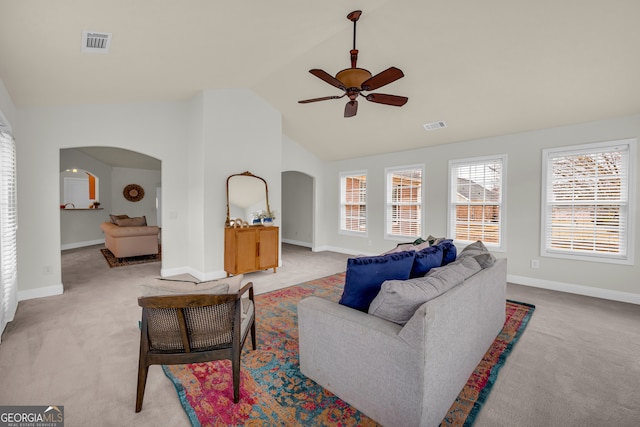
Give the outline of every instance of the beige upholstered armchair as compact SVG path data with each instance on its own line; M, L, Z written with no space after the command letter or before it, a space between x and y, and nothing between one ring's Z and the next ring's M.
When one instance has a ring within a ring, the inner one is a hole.
M252 349L256 349L255 316L253 285L250 281L236 293L211 295L198 294L139 297L138 304L143 308L142 317L136 405L136 412L141 411L149 365L158 364L181 364L198 363L224 359L232 360L234 403L239 401L240 359L242 347L250 330L252 345ZM247 291L250 297L241 302L241 298Z

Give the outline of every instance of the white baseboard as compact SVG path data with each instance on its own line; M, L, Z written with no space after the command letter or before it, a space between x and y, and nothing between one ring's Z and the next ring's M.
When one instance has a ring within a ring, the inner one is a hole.
M305 242L289 239L284 239L284 238L280 241L282 241L282 243L292 244L293 245L311 248L314 246L311 243Z
M507 281L511 283L540 288L592 297L640 305L640 294L619 291L566 283L539 279L522 276L512 275L507 275Z
M96 245L105 243L105 239L98 239L100 240L87 241L83 242L79 242L64 244L61 245L61 250L65 250L78 248L83 247Z
M22 291L18 291L18 301L22 301L39 298L58 295L63 295L63 287L62 283L57 285L49 286L40 288L32 289Z
M176 268L171 268L169 269L165 268L161 268L161 272L160 273L161 277L168 277L175 276L183 274L192 274L190 268L186 267L180 267Z

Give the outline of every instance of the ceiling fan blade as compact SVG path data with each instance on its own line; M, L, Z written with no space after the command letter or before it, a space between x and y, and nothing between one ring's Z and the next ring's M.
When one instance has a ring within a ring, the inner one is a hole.
M304 104L309 103L327 100L338 99L339 99L346 95L347 94L340 96L331 96L316 98L311 99L303 100L298 101L298 103Z
M355 116L357 112L358 103L356 100L352 100L347 103L345 107L344 116L346 118Z
M403 106L408 101L408 97L392 95L377 93L373 93L365 96L367 100L372 102L395 106Z
M391 67L368 79L361 84L362 91L374 90L386 85L403 77L404 76L403 72L399 69L395 67Z
M333 86L338 88L344 91L346 88L343 83L331 75L324 71L319 69L313 69L308 72L319 78Z

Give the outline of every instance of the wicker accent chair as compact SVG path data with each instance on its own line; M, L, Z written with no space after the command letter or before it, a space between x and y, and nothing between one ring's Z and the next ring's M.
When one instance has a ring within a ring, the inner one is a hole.
M136 408L136 413L141 411L149 366L156 364L183 364L198 363L224 359L230 359L232 363L234 404L239 401L240 359L242 348L250 330L252 349L256 349L255 313L253 285L251 281L241 288L238 293L207 295L199 294L139 297L138 303L142 308L142 318ZM241 302L241 296L249 291L249 297Z

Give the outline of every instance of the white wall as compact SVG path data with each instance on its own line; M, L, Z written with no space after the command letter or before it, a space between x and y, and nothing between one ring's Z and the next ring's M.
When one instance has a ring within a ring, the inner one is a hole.
M425 164L424 185L424 235L445 236L447 232L447 216L448 160L489 155L508 154L507 169L506 253L510 278L513 282L608 298L640 303L640 268L637 249L633 266L557 259L540 256L541 192L541 151L545 148L640 137L640 114L569 126L554 128L408 151L327 163L324 177L326 192L321 215L325 218L329 247L353 253L380 253L393 247L397 242L384 239L384 167L420 164ZM338 232L339 172L353 170L368 170L368 237L341 236ZM640 228L637 209L633 214L636 225L634 235L635 243L640 240ZM539 269L530 269L531 259L540 259ZM636 200L640 203L640 185L634 185ZM640 167L640 159L635 158L636 168Z
M18 109L18 121L14 129L17 146L19 226L18 235L18 265L19 289L24 298L55 293L61 289L60 253L59 186L59 159L60 149L86 146L90 145L122 148L140 152L163 161L162 173L163 191L165 195L165 209L173 215L164 215L163 240L170 242L163 251L163 269L188 266L187 250L188 244L183 234L187 227L188 198L185 190L187 182L184 172L187 165L184 141L187 108L185 103L155 103L144 104L28 108ZM150 191L155 191L155 182Z
M281 210L281 181L282 159L281 154L282 137L281 114L270 105L249 90L237 89L205 90L203 100L203 145L202 160L204 164L203 222L202 226L204 241L204 270L221 276L225 274L223 270L224 248L223 228L226 220L226 179L230 175L248 171L265 179L268 185L270 208L278 212Z
M156 188L161 186L161 171L118 167L113 167L111 173L110 180L111 196L110 194L111 205L105 215L108 221L108 214L125 214L131 217L136 217L145 216L148 225L157 225L156 204ZM145 193L143 198L137 202L133 202L125 199L123 192L124 188L130 184L136 184L141 186Z

